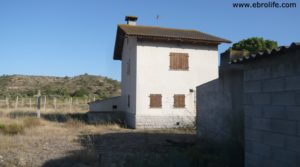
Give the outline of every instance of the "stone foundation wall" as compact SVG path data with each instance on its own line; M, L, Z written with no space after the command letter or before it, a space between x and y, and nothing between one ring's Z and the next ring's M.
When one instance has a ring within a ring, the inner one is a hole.
M195 116L140 116L129 113L127 113L126 118L126 123L129 127L139 129L152 129L171 128L190 127L196 126L195 125Z
M136 122L135 114L130 113L126 113L126 117L125 122L126 126L130 128L135 128L136 127L136 123L135 120Z

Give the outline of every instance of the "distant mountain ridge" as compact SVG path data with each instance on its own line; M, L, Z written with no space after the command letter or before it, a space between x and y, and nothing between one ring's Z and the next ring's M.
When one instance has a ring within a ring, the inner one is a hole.
M107 77L99 76L85 74L73 77L38 76L16 75L6 75L0 76L0 97L31 96L36 95L38 90L41 90L42 95L64 97L94 97L94 96L98 99L102 99L110 97L117 96L120 94L120 84L118 81L111 79Z

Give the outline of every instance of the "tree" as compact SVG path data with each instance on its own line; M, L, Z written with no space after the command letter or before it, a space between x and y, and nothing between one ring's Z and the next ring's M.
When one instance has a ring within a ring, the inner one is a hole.
M105 90L101 90L99 89L95 91L94 94L96 94L98 98L103 99L105 99L109 97L109 93Z
M266 40L261 37L254 37L246 39L245 39L233 44L233 45L230 49L243 51L244 50L248 51L251 53L263 52L265 51L274 49L278 47L278 45L276 41L268 40Z
M89 94L89 91L88 90L84 88L80 88L80 89L75 91L72 95L74 97L82 97Z
M67 88L63 87L58 89L57 89L55 94L58 95L60 95L64 97L68 97L70 95Z

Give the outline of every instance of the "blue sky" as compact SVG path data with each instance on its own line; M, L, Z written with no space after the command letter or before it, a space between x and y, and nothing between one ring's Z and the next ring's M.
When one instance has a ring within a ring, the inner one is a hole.
M135 0L0 0L0 74L50 75L54 76L73 76L85 73L107 76L115 79L120 80L120 61L114 61L112 58L116 32L116 24L125 23L124 19L125 15L135 15L139 17L138 24L178 28L195 29L228 39L234 42L250 37L256 36L278 41L280 45L287 45L295 41L300 41L300 3L297 4L297 8L287 9L262 8L258 9L237 9L232 7L232 2L257 2L253 0L243 1L237 0ZM218 51L222 52L232 45L223 43ZM294 2L288 0L276 2ZM158 14L160 19L155 19Z

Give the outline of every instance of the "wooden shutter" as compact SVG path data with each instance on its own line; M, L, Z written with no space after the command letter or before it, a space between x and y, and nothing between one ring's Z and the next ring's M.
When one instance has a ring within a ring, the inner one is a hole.
M188 70L189 66L188 68L188 54L186 53L170 53L170 69L175 70Z
M160 94L152 94L148 97L150 97L150 108L158 108L162 107L162 102L161 98L162 100L162 95Z
M170 53L170 69L176 69L176 54L174 53Z
M187 70L188 70L189 66L188 65L188 54L185 54L181 56L182 60L182 69Z
M178 94L174 95L174 107L177 108L184 108L185 106L185 95L181 94Z

